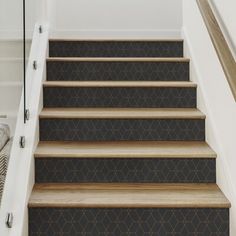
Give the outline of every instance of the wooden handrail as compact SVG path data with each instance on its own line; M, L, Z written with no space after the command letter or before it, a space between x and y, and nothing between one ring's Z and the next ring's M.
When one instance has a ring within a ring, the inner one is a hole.
M222 66L230 87L235 100L236 100L236 63L232 53L223 33L215 16L212 9L210 3L209 5L209 0L197 0L198 5L203 18L214 46Z

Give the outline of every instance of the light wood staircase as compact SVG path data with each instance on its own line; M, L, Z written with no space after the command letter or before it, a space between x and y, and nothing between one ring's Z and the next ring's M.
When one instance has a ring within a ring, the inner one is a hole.
M216 154L205 141L205 115L196 108L196 93L197 85L189 80L189 59L183 57L183 40L50 40L49 45L49 57L47 61L47 80L44 84L44 107L39 117L40 133L40 141L35 152L35 185L29 201L29 235L156 235L207 236L211 235L224 236L229 235L229 202L216 184Z

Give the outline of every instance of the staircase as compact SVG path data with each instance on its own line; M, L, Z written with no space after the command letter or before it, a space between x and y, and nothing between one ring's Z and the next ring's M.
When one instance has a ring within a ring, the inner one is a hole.
M113 40L50 40L49 45L49 57L47 61L47 80L43 86L44 107L39 117L40 133L40 141L35 152L35 185L29 201L29 235L64 235L126 235L225 236L229 236L229 212L230 204L216 184L216 154L205 141L205 116L196 107L196 93L197 85L189 81L189 59L183 58L183 40L135 40L131 41Z

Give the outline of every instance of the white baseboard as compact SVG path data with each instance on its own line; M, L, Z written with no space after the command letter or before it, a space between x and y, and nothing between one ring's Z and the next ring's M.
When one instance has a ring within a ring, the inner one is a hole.
M78 30L73 30L55 29L51 29L50 39L51 38L72 39L126 39L176 39L180 39L181 37L181 30L174 29L172 30L118 30L85 30L84 29Z

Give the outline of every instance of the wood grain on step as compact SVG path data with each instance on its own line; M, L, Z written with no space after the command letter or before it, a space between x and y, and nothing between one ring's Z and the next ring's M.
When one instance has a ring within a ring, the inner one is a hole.
M170 58L152 57L143 57L145 58L137 57L113 57L51 57L46 59L49 62L54 61L54 62L58 61L67 62L189 62L190 60L189 58L175 57Z
M73 158L216 158L216 153L204 142L194 142L172 141L168 142L162 141L123 141L118 142L40 142L35 152L35 158L46 158L44 157L52 158L66 158L64 157Z
M132 88L141 87L158 87L156 88L162 87L181 88L185 87L187 88L192 87L196 87L198 86L194 83L186 81L46 81L43 83L44 87L128 87Z
M75 118L82 119L205 119L205 115L197 109L193 108L44 108L40 114L40 119L54 118L57 119L77 119Z
M66 38L53 38L48 41L53 42L183 42L183 39L149 39L151 38L143 39L122 38L118 39L104 38L91 39L81 38L76 38L72 39Z
M86 184L80 185L82 184L45 184L43 185L35 185L29 203L29 207L45 207L90 208L226 208L230 207L230 204L218 187L213 184L171 184L154 184L150 185L146 184L135 184L131 185L127 184L100 184L96 185Z

